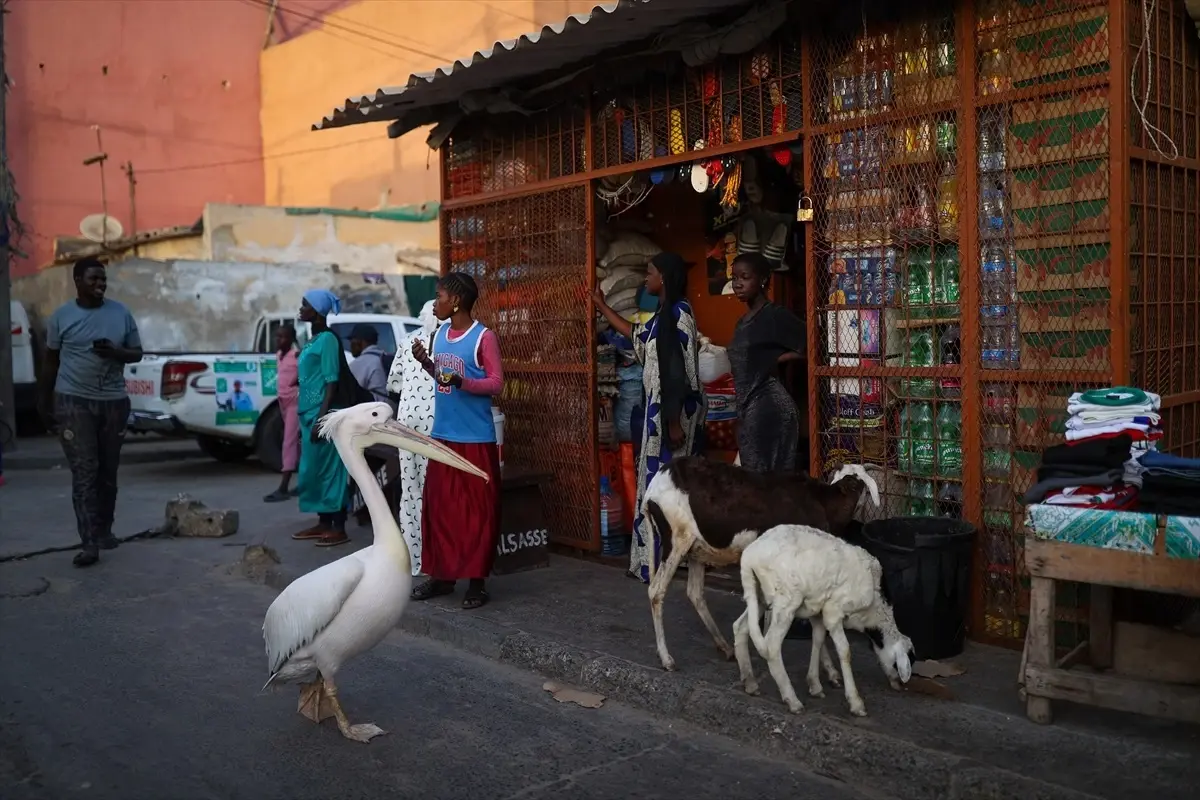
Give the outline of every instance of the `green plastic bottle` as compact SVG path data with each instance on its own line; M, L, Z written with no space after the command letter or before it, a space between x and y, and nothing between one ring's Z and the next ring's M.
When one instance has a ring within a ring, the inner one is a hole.
M959 315L960 293L959 266L960 262L958 246L953 244L936 246L934 257L932 295L935 308L934 315L940 319L956 319Z
M908 338L908 344L904 357L904 367L933 367L935 363L935 350L932 331L928 329L910 331ZM935 396L937 380L931 377L907 378L902 380L902 389L905 396L916 398L931 398Z
M905 404L899 415L898 424L897 453L897 466L899 471L903 473L910 473L912 469L911 408L912 404Z
M920 402L911 404L912 472L919 475L933 476L936 464L935 421L931 403Z
M909 484L909 495L908 512L909 516L928 517L936 516L936 500L933 482L925 480L911 480Z
M906 265L905 303L909 319L930 319L933 315L933 282L932 278L933 258L931 247L920 246L909 249Z
M961 414L958 404L952 403L942 403L937 414L936 422L937 434L937 475L946 478L961 478L963 457L962 448L962 437Z

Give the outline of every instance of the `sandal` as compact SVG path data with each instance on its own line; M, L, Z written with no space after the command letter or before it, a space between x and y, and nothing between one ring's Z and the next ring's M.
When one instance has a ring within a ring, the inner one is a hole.
M411 594L410 599L417 602L424 601L437 597L447 595L452 593L455 585L451 582L432 579L422 584L414 589Z
M486 590L482 589L468 589L468 590L462 602L462 608L465 610L475 610L481 608L488 603L490 598Z
M286 491L278 489L263 497L263 501L269 503L282 502L290 499L291 495Z

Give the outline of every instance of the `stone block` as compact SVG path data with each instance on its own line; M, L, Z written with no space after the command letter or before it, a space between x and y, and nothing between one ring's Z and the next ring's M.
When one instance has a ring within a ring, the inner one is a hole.
M164 528L164 533L171 536L205 538L220 538L230 536L237 532L239 525L239 513L234 509L210 509L203 503L186 494L181 494L167 503Z

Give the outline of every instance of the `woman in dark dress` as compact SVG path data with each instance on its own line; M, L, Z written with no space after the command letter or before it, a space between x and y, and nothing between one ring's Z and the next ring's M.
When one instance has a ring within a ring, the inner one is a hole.
M747 305L747 311L739 320L727 351L731 364L738 410L738 439L741 467L756 472L795 472L799 440L799 413L793 400L777 377L778 368L787 362L801 359L805 348L805 327L794 313L770 302L765 295L772 271L769 262L760 253L747 253L737 257L732 266L732 286L734 295Z

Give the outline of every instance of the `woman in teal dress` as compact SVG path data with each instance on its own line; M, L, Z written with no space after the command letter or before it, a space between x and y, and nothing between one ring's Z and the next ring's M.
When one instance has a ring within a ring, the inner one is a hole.
M298 357L299 394L297 408L300 427L301 453L298 472L299 492L299 507L302 512L319 514L317 524L293 535L293 539L315 539L318 547L329 547L349 542L345 529L349 496L349 476L333 442L319 437L316 426L318 420L337 406L338 385L348 367L340 340L327 326L327 315L339 312L340 303L332 291L313 289L304 294L298 318L311 326L311 337Z

